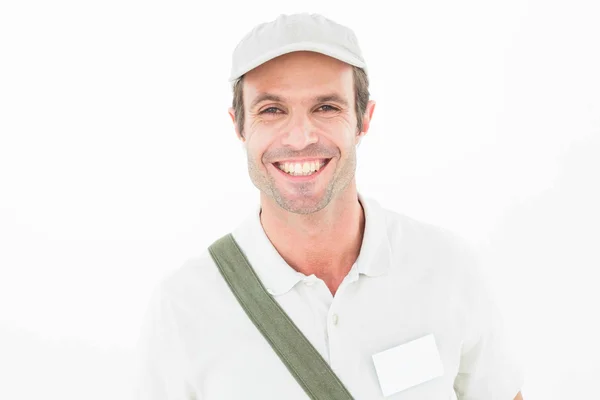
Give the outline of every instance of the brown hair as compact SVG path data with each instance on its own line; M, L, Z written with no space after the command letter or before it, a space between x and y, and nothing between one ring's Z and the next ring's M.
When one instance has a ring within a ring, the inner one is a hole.
M361 68L353 66L353 75L355 95L355 109L357 117L357 128L359 133L362 129L363 117L368 103L370 94L368 89L369 85L368 77L365 71ZM243 92L243 80L244 76L243 76L233 83L233 94L232 107L235 113L237 128L243 138L244 115Z

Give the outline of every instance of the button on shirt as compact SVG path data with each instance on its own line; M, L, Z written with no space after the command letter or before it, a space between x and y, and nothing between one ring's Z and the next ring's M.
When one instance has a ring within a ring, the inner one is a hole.
M268 291L326 361L355 399L372 400L385 398L372 356L432 333L444 374L386 396L391 400L447 400L455 398L467 400L512 400L523 385L523 375L505 340L501 315L490 297L476 254L466 242L453 233L383 208L374 200L359 194L358 198L365 212L365 230L358 258L333 297L323 280L313 275L307 276L292 269L272 245L262 228L258 204L249 217L233 232L233 236ZM243 310L224 280L206 249L198 258L191 259L157 285L148 308L138 344L137 396L138 400L236 400L243 399L304 400L309 398ZM420 356L414 355L389 366L396 372L419 364Z

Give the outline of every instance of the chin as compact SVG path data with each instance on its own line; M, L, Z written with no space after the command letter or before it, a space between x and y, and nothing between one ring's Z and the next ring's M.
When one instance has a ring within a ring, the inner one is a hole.
M328 196L324 193L308 195L297 194L276 192L275 196L273 196L276 203L283 209L289 212L297 214L312 214L324 208L329 202Z

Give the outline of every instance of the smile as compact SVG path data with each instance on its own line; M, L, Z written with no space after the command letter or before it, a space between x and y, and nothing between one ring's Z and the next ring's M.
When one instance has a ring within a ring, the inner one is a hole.
M312 160L308 160L301 162L292 162L294 161L286 162L287 161L277 162L273 163L274 166L285 174L292 177L307 177L311 176L316 175L328 164L331 159L314 159Z

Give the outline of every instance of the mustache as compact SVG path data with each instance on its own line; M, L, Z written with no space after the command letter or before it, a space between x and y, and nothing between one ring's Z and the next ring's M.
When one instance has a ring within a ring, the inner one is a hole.
M301 152L291 152L287 149L279 149L271 151L263 155L263 162L271 162L276 160L298 158L332 158L338 155L339 151L332 151L332 149L326 148L322 146L315 146L313 147L308 147Z

